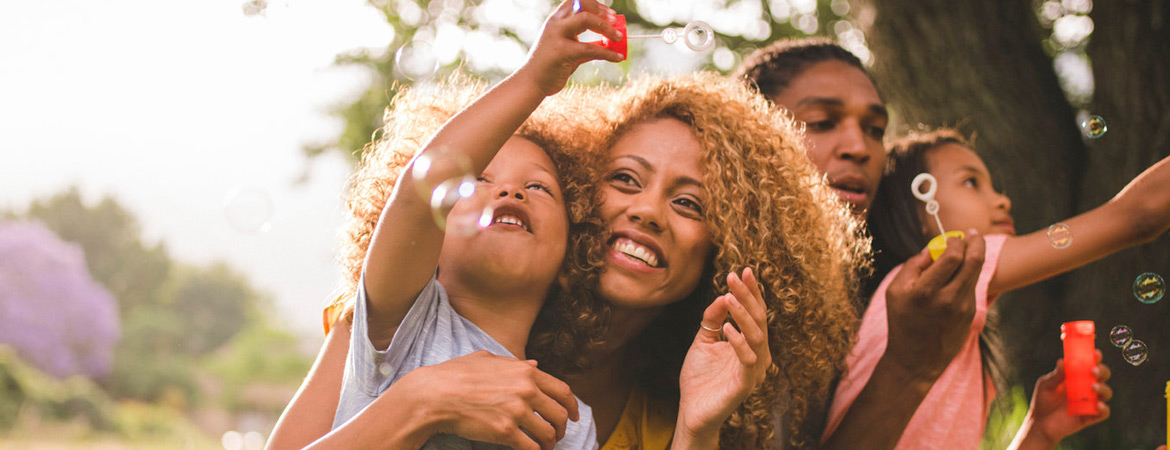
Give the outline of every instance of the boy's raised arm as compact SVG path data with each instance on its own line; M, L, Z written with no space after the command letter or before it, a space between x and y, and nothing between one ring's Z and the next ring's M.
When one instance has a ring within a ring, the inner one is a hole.
M612 11L593 0L564 1L546 22L539 41L534 45L525 64L513 74L447 121L425 146L419 155L443 152L468 158L473 175L482 172L502 146L547 96L559 92L578 65L589 60L600 59L620 61L622 55L599 46L577 42L576 36L589 29L612 39L618 39L617 31L603 18ZM443 241L443 232L433 224L430 203L420 195L409 174L418 160L417 154L415 160L405 168L380 217L368 250L364 266L365 289L369 303L370 338L376 348L385 348L415 298L435 271ZM446 179L465 174L432 173L431 178Z

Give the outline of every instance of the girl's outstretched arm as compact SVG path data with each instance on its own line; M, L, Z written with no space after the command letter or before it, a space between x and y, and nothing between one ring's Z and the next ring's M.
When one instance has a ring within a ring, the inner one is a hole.
M1170 228L1170 158L1166 158L1153 165L1135 178L1111 200L1099 207L1064 221L1071 233L1072 243L1065 248L1056 248L1050 241L1045 229L1025 235L1009 238L1004 244L996 271L989 288L990 296L1038 282L1085 265L1128 247L1151 241Z
M571 0L562 3L545 24L540 37L523 66L453 117L431 138L419 155L443 153L457 155L470 161L470 174L481 173L504 144L548 95L558 93L579 64L596 59L619 61L623 58L619 53L594 45L578 42L575 36L589 29L612 39L619 39L617 32L603 17L603 7L594 0ZM444 232L433 225L430 203L420 195L409 174L418 160L418 156L405 169L380 217L367 253L364 268L365 287L369 303L370 338L376 348L386 348L413 300L436 270ZM465 175L460 173L433 173L435 179L447 179Z

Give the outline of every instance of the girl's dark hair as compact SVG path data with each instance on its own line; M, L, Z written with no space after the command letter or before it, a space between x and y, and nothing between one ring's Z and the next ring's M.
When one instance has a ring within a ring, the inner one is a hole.
M910 188L913 178L922 172L928 172L927 155L932 150L946 144L956 144L974 151L973 142L954 129L942 127L928 132L914 133L892 142L888 149L887 165L874 202L869 209L868 224L873 240L873 248L875 255L875 274L865 282L866 303L892 269L903 263L923 249L931 238L925 231L922 202L915 197ZM985 325L979 336L979 342L983 371L998 392L1006 392L1008 367L1004 364L1003 347L998 331L998 315L993 308L988 308Z

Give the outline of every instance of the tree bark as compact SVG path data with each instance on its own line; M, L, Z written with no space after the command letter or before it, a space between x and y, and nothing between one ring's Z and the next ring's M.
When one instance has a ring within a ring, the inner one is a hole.
M1170 2L1163 0L1112 0L1095 2L1091 16L1095 25L1087 51L1093 66L1095 89L1091 113L1104 117L1108 125L1107 134L1089 143L1088 168L1081 184L1079 211L1087 211L1107 201L1143 170L1170 154L1170 52ZM1166 325L1170 312L1170 302L1166 299L1151 305L1139 303L1131 292L1135 277L1144 272L1155 272L1165 277L1170 276L1170 241L1164 235L1151 243L1124 251L1084 268L1068 278L1067 317L1077 316L1096 320L1099 347L1105 355L1104 361L1114 369L1111 384L1117 394L1111 404L1113 417L1102 427L1087 430L1078 437L1086 448L1151 448L1166 437L1162 412L1166 401L1163 395L1170 370L1170 331ZM1130 325L1136 337L1149 345L1149 359L1139 367L1129 366L1121 357L1121 351L1102 341L1112 327L1121 324Z

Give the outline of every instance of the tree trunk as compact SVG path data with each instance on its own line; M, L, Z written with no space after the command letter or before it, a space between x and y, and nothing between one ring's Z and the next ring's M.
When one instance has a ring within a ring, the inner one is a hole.
M1089 143L1088 168L1081 184L1079 211L1087 211L1107 201L1143 170L1170 154L1170 42L1170 0L1111 0L1095 2L1091 15L1095 25L1087 51L1092 61L1095 81L1095 90L1091 113L1105 117L1109 131L1100 138ZM1099 348L1106 354L1104 360L1113 370L1112 385L1117 395L1110 403L1113 416L1106 425L1087 430L1079 438L1086 448L1150 448L1165 438L1163 416L1165 383L1170 379L1170 331L1166 326L1170 311L1170 301L1166 300L1150 305L1139 303L1132 293L1132 286L1139 273L1151 272L1170 277L1170 240L1163 236L1151 243L1122 252L1086 267L1068 278L1068 305L1082 317L1097 320ZM1129 325L1137 338L1149 345L1149 359L1139 367L1130 366L1121 357L1121 351L1102 341L1112 327L1121 324Z
M1107 118L1109 132L1086 147L1076 123L1074 109L1063 95L1050 58L1044 54L1032 2L958 2L947 0L853 0L852 4L876 60L871 70L882 94L898 120L904 124L949 125L976 134L975 145L992 170L997 185L1013 199L1012 212L1022 233L1046 229L1050 224L1103 204L1141 171L1170 152L1170 24L1170 6L1166 0L1113 0L1096 2L1092 17L1096 24L1089 50L1097 80L1093 112ZM1028 388L1060 358L1059 323L1070 320L1092 319L1097 322L1098 345L1114 373L1113 419L1080 433L1078 440L1088 448L1152 447L1164 429L1161 415L1162 395L1168 365L1160 350L1170 346L1170 331L1164 331L1170 300L1153 305L1138 304L1130 290L1135 277L1145 271L1170 276L1170 244L1162 237L1153 244L1141 246L1049 282L1005 295L999 305L1002 318L998 327L1019 382ZM1106 339L1111 327L1125 322L1150 346L1150 359L1141 367L1130 367ZM900 134L908 128L904 125L893 130Z

